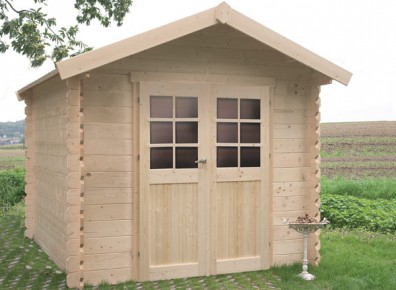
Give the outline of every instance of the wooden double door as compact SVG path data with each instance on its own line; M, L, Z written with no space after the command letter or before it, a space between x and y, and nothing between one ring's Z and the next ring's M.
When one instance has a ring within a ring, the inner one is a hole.
M269 208L268 204L269 182L269 88L264 86L243 86L189 83L141 82L140 87L140 134L139 275L140 280L154 280L209 275L265 269L269 267Z

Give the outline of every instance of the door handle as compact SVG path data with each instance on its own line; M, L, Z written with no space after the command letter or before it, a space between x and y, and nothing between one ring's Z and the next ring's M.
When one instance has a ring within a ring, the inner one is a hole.
M208 161L207 160L205 157L203 158L196 161L195 160L195 164L199 164L200 163L204 164Z

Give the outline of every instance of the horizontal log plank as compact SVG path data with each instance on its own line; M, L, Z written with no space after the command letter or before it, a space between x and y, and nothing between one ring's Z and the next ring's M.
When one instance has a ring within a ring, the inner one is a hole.
M87 205L94 205L118 203L118 204L127 203L131 204L133 199L132 196L132 188L86 188L84 194L84 203Z
M85 238L84 243L84 254L96 254L111 253L115 253L132 252L132 236L120 236L122 237L117 237L95 238Z
M130 220L123 220L101 221L90 221L84 220L84 232L85 238L94 238L111 237L128 236L132 236L132 230L133 222Z
M87 222L92 221L101 221L124 220L132 220L133 216L132 211L132 204L110 204L108 205L89 205L85 206L84 213L84 218Z

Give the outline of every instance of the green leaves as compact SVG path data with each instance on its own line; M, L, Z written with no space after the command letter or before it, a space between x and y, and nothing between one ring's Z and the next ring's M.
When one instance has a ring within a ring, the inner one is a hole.
M104 27L108 27L112 20L116 22L118 26L122 25L125 15L129 12L129 8L132 4L132 0L76 0L74 7L79 10L79 14L77 18L78 23L83 24L89 25L93 19L97 19Z
M73 26L57 28L57 23L55 18L49 16L43 12L43 7L47 6L47 0L33 0L32 4L33 8L23 9L19 10L13 6L12 0L4 0L0 2L0 53L4 53L11 48L15 51L29 58L33 67L41 66L45 60L50 59L57 62L65 58L74 56L93 49L81 41L76 39L78 31L78 24ZM99 21L103 26L108 27L113 20L120 26L132 3L132 0L76 0L74 7L80 11L76 19L79 24L84 24L88 25L95 19Z
M13 205L19 202L24 198L25 194L25 172L24 168L15 168L17 169L10 170L0 171L0 206Z
M347 196L328 194L322 194L321 199L321 216L330 220L332 226L339 228L353 229L357 228L384 233L396 233L396 200L382 200L384 199L370 200L351 196Z

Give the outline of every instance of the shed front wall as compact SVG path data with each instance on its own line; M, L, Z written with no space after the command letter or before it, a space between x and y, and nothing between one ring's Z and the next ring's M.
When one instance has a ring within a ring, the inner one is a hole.
M275 80L271 94L270 123L270 176L272 191L269 195L272 224L270 253L270 265L299 262L303 255L303 241L300 235L289 230L287 225L282 224L282 217L294 218L305 213L319 217L319 140L320 102L319 97L320 85L330 83L329 79L294 61L288 57L233 29L221 24L192 34L108 65L93 71L92 74L102 74L108 76L120 75L124 77L131 75L131 82L147 81L209 83L248 85L257 82L256 85L260 85L260 79L270 78ZM317 263L319 259L319 243L318 236L312 234L309 252L309 261Z

